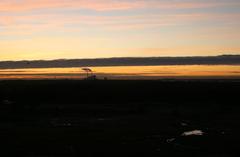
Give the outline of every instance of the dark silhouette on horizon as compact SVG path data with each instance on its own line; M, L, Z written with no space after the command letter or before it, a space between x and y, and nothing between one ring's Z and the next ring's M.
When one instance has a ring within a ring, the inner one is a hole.
M117 58L110 58L88 59L68 59L50 60L46 60L24 61L0 61L0 69L4 69L9 68L7 69L26 68L55 68L60 67L58 68L69 67L84 67L107 66L138 66L171 65L240 65L240 55L222 55L220 56L215 56L187 57L139 57Z
M96 80L97 78L95 74L94 76L92 69L88 68L82 68L82 70L86 72L86 76L85 80Z

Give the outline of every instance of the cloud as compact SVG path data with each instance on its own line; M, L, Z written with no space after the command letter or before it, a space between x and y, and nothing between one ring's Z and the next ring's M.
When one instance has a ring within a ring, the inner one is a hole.
M91 28L97 30L95 29L106 30L129 30L150 28L157 27L175 26L180 25L185 25L197 22L208 21L214 21L227 24L227 22L231 23L235 19L240 19L240 14L236 13L224 13L220 14L198 13L192 13L190 14L168 14L164 15L160 14L135 15L123 16L111 16L77 15L70 15L72 16L61 14L50 14L30 15L26 15L4 16L0 16L0 25L5 31L0 34L7 34L8 30L12 35L12 32L17 32L17 30L24 32L36 32L49 30L58 31L77 31Z
M225 11L231 9L226 7L223 12L220 7L238 6L240 1L235 0L141 0L0 0L0 52L4 52L12 53L15 57L24 53L25 55L34 53L41 58L48 57L48 53L57 57L59 51L68 56L73 56L78 55L82 57L96 56L100 57L111 56L127 56L130 54L143 55L171 54L175 55L188 54L194 55L194 53L201 54L221 51L240 50L234 45L239 45L239 35L238 26L240 26L240 12L236 11ZM219 9L208 9L208 13L203 9L191 9L194 8L208 8L219 7ZM40 41L33 38L42 38ZM75 11L79 9L83 9L83 11ZM44 52L43 56L39 53ZM159 45L164 48L158 48ZM212 47L207 45L213 45Z
M163 0L120 0L122 1L116 0L20 0L22 1L16 0L1 0L0 5L0 12L14 12L31 11L39 9L88 9L98 11L102 11L125 10L133 9L152 8L166 9L187 8L204 8L208 7L229 6L233 6L240 5L240 2L231 0L230 1L222 0L218 1L212 0L207 1L203 0L196 1L190 0L185 0L181 1L171 0L167 1Z
M47 9L62 8L78 9L76 8L83 9L81 8L100 11L113 10L122 10L136 8L140 8L144 7L145 3L144 1L137 1L131 2L133 1L128 1L100 0L87 0L89 1L81 0L24 0L20 1L1 1L0 4L0 11L13 12L26 11L30 11L38 9Z
M59 31L78 31L89 27L94 29L109 30L132 30L159 27L173 26L192 23L200 21L212 20L213 21L235 21L235 19L240 19L239 14L235 13L231 14L222 13L218 14L204 13L188 13L190 14L182 13L174 14L173 12L169 11L163 14L159 13L154 14L143 12L140 14L124 15L118 14L113 16L92 14L93 15L68 14L64 14L64 12L56 13L50 9L89 9L97 11L129 10L133 9L152 8L160 9L199 8L227 6L236 6L240 4L240 2L232 0L207 0L200 0L196 1L190 0L167 0L112 0L20 0L0 0L0 35L15 34L29 34L48 30ZM43 12L45 8L48 12ZM38 10L40 12L32 12Z

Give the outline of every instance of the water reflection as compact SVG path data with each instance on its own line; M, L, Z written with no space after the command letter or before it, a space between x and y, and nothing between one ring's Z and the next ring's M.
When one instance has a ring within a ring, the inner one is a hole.
M127 66L105 67L92 67L93 72L100 78L108 77L110 79L145 79L149 78L153 79L166 78L191 77L240 77L240 66L233 66L227 65L223 66L221 65L214 66L200 65L189 65L187 66ZM47 68L25 69L0 69L0 79L62 79L66 78L71 79L81 79L85 77L85 72L80 68Z
M201 130L194 130L192 131L187 131L182 134L182 136L201 136L205 133Z

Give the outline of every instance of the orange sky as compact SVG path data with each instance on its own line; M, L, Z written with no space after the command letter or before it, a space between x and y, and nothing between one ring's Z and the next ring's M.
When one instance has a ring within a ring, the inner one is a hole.
M69 58L88 58L144 56L194 56L228 54L240 54L240 1L236 0L181 0L183 1L170 0L87 0L0 0L0 60L25 60Z

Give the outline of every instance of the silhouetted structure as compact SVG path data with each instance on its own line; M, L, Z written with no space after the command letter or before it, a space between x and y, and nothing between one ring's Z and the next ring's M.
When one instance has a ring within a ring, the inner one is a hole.
M82 70L86 72L87 79L89 76L89 72L92 76L92 70L89 68L82 68Z
M97 79L96 75L94 75L92 70L89 68L82 68L82 70L86 72L86 76L85 80L96 80Z

